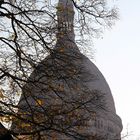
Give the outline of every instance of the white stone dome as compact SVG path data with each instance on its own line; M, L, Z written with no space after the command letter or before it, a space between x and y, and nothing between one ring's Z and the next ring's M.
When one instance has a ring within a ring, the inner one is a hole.
M34 118L38 117L40 113L43 116L41 117L43 124L36 126L31 126L30 129L21 129L20 121L13 122L13 129L19 133L34 130L39 130L50 125L50 130L48 128L46 133L50 134L52 131L51 129L59 129L59 125L65 128L65 123L68 117L66 113L62 113L70 110L74 107L78 107L80 110L73 112L75 113L71 119L71 125L77 121L77 116L83 117L82 119L89 118L86 122L86 128L84 125L80 130L74 127L73 130L78 130L76 131L85 136L86 137L81 139L85 140L87 135L91 135L91 139L96 135L107 140L120 140L120 135L122 128L122 123L120 118L116 115L116 111L114 102L109 86L101 72L98 69L87 57L81 54L78 48L75 43L74 34L73 24L74 16L73 5L72 1L68 0L59 0L58 6L62 7L63 5L64 10L58 8L57 14L58 16L58 32L56 36L57 40L56 46L50 55L46 57L43 61L41 61L32 73L23 88L23 93L20 100L19 105L19 114L25 114L24 117L28 119L29 117L29 123ZM58 134L57 140L63 139L68 140L72 140L75 138L65 138L64 134ZM54 122L58 125L54 126L51 126L50 121L54 116ZM51 114L56 114L51 118ZM41 106L36 105L41 103ZM23 113L27 111L27 114Z
M80 102L81 99L84 103L84 100L89 100L92 96L92 90L94 96L94 91L97 91L103 95L101 100L104 100L103 104L100 101L98 104L103 106L103 109L99 107L95 107L96 103L91 103L87 104L87 108L92 111L92 110L96 113L96 117L91 117L90 115L90 120L87 122L89 126L82 130L85 131L80 133L93 135L91 136L97 135L105 138L105 140L112 140L114 139L119 140L122 127L121 119L116 115L116 111L113 98L109 87L105 79L101 73L95 65L86 57L80 53L77 47L73 47L69 48L70 47L61 48L59 45L55 47L58 52L56 52L60 55L55 54L56 56L51 55L44 59L36 68L31 75L28 82L23 88L23 94L19 103L19 113L29 110L29 114L31 113L30 108L36 112L41 111L41 106L39 109L36 105L36 100L43 100L44 103L42 104L43 108L47 108L52 105L56 103L57 104L62 101L54 94L56 94L53 90L57 89L58 85L62 85L64 88L56 93L65 100L71 103L65 105L70 109L71 108L71 104L74 101ZM80 74L69 76L68 72L71 68L74 69L76 68L81 71ZM79 86L79 89L76 91L74 85ZM51 86L55 89L49 90L49 86ZM68 85L62 80L67 80ZM88 93L84 92L86 87ZM18 124L14 123L13 128ZM70 78L78 79L76 81ZM59 110L63 110L64 106ZM60 136L60 140L64 136ZM17 127L15 127L19 129L16 130L22 130ZM86 116L86 112L83 116ZM94 98L93 102L96 100ZM49 85L50 83L51 81L51 85ZM47 121L46 124L47 126ZM74 139L69 139L72 140Z

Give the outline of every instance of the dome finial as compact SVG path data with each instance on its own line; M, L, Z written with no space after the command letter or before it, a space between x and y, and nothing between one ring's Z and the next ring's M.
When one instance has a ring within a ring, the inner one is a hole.
M57 39L63 38L67 36L69 38L67 39L74 40L75 37L74 32L73 26L74 18L74 11L73 4L72 0L59 0L57 8L57 12L58 24L58 30Z

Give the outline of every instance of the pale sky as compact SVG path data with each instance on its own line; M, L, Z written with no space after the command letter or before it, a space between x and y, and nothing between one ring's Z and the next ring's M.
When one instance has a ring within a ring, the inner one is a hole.
M119 7L120 15L120 20L116 22L116 24L111 31L106 31L106 32L103 36L104 38L100 40L97 40L94 47L96 50L95 59L95 63L100 70L102 72L109 84L115 101L117 113L122 119L123 123L124 130L123 133L125 133L128 125L128 130L132 135L128 138L125 140L140 140L140 104L140 34L140 0L117 0L117 6Z

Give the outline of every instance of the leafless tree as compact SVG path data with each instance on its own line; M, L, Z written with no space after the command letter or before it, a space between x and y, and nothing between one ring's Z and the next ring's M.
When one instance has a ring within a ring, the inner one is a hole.
M0 113L2 121L8 122L9 125L11 121L15 122L15 130L11 129L9 132L14 136L21 135L23 140L23 135L28 135L29 139L43 139L44 136L53 139L54 136L61 137L61 134L67 138L84 139L93 139L93 137L87 134L84 128L88 126L88 121L96 116L95 110L100 109L104 109L104 102L102 99L102 94L98 91L89 90L85 83L96 78L96 77L88 72L82 65L82 62L85 56L81 54L76 46L77 50L73 50L67 51L65 43L60 47L55 47L55 45L58 40L57 33L58 35L58 21L56 11L64 9L56 5L56 1L50 0L20 0L12 1L4 0L0 2L0 78L0 85L1 89L0 94L0 100L1 108ZM108 9L106 0L80 0L82 1L71 0L75 8L75 17L73 25L77 36L76 39L77 46L82 46L84 41L90 36L98 35L102 28L111 26L117 18L117 13L116 8ZM69 41L70 46L76 45L74 43ZM92 105L92 109L88 106Z

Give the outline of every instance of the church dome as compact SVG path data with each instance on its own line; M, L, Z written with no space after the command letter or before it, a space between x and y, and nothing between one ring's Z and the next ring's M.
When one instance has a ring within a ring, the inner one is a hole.
M26 113L31 115L25 115L24 117L31 119L29 116L35 118L41 113L42 115L43 125L48 125L49 123L46 118L50 116L46 112L54 113L56 110L56 115L63 118L65 114L58 115L57 112L66 112L72 109L72 105L79 107L78 113L79 117L85 117L90 118L86 122L86 127L76 131L80 133L80 134L93 136L97 135L106 140L111 140L115 139L119 140L122 127L121 119L116 115L116 111L113 98L109 87L105 79L102 74L94 64L85 56L81 54L78 48L73 49L69 46L62 49L60 46L56 47L55 54L52 54L45 58L36 68L30 76L28 82L23 88L23 93L20 100L19 105L19 114ZM13 130L25 133L29 129L21 129L18 121L13 123ZM58 140L63 138L67 140L74 140L68 138L63 135L58 136L56 133ZM37 127L33 125L33 130L35 128L40 130L43 127ZM73 116L73 121L76 121L77 117ZM38 106L37 103L39 100L39 104L42 106ZM56 118L53 121L57 124ZM45 114L43 113L45 108ZM32 114L32 110L35 112ZM83 108L83 104L85 104ZM62 125L66 125L62 123Z
M19 120L14 120L12 128L18 133L36 132L43 131L42 135L45 135L45 139L48 139L48 136L52 136L54 133L58 140L64 139L67 140L73 140L72 136L81 139L93 140L95 136L100 137L100 140L103 138L106 140L120 140L120 135L122 128L122 124L121 119L117 116L113 98L109 87L104 77L97 67L85 56L80 52L74 40L73 20L74 18L73 4L71 0L63 0L59 0L57 15L58 15L58 25L57 42L55 47L49 56L48 56L42 61L38 65L34 70L28 79L27 83L23 88L21 98L19 104L19 109L18 113L25 119ZM64 12L58 8L63 7ZM67 7L66 1L67 1L68 5ZM50 137L49 140L53 140ZM21 124L24 122L24 125Z

